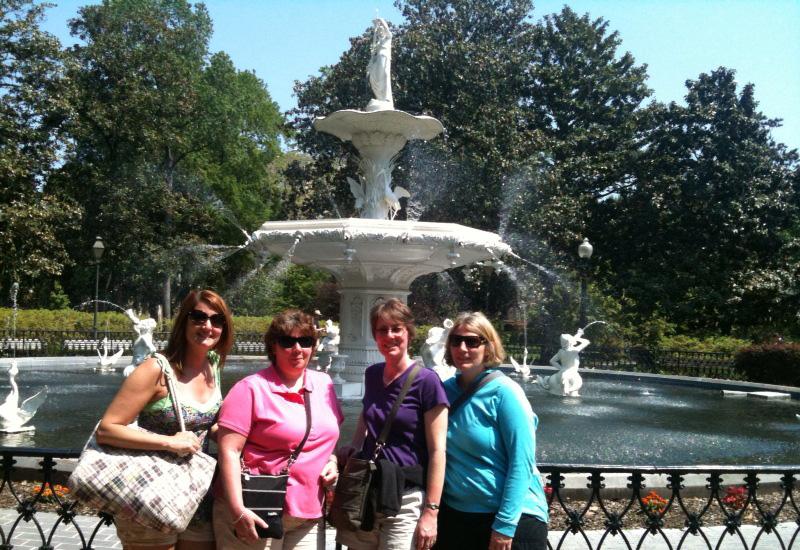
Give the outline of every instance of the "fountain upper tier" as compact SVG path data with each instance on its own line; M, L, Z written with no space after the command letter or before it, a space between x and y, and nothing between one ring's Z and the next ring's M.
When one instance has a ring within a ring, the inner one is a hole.
M496 234L452 223L445 223L348 218L301 221L286 221L266 222L253 234L250 248L258 252L267 252L282 256L291 253L292 262L326 270L334 274L343 288L361 288L408 289L412 281L422 275L471 264L479 261L497 259L511 250Z

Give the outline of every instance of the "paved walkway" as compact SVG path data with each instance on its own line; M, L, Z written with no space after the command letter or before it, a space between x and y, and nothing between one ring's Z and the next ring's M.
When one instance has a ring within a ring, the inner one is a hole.
M33 550L42 547L42 538L33 522L20 522L13 534L11 542L15 550ZM81 548L81 542L76 530L70 525L60 525L52 540L52 549L63 550ZM717 548L716 544L723 531L723 527L711 527L704 530L709 540L708 546L701 537L688 535L682 548L686 550ZM92 546L94 550L122 549L113 526L100 528ZM3 508L0 512L0 526L5 537L10 530L18 516L16 511ZM798 527L795 523L780 523L777 530L785 548L790 548L788 544ZM47 538L57 518L56 514L40 512L35 515ZM78 516L76 520L85 537L89 537L97 524L99 518L87 516ZM562 550L587 550L588 546L580 535L567 535ZM645 550L660 550L669 548L660 535L648 535L641 548ZM621 536L613 537L609 535L603 543L602 550L625 550L629 548ZM776 549L782 547L776 535L762 535L758 545L759 549ZM741 550L745 548L739 539L728 535L718 550ZM644 533L643 529L633 529L625 532L630 548L636 548ZM752 545L759 529L754 526L743 526L741 530L748 547ZM685 532L675 529L668 529L663 531L674 549ZM587 535L591 548L597 548L603 533L591 530ZM335 544L333 529L327 529L324 545L325 550L334 550ZM563 535L560 531L549 535L550 544L555 548ZM800 536L791 548L800 550Z

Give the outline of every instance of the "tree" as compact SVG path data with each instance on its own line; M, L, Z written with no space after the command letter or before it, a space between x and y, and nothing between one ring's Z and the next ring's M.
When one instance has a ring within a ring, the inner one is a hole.
M180 284L224 284L224 280L252 266L246 258L235 258L227 268L214 263L206 273L195 269L200 262L195 253L209 243L237 245L244 241L243 230L252 231L256 222L273 215L279 194L277 178L268 166L279 154L278 142L284 123L262 82L250 73L236 71L227 54L208 55L211 21L202 3L192 6L184 0L105 0L102 4L84 7L71 23L72 32L84 42L72 49L75 113L69 128L75 144L58 178L61 191L86 207L85 231L70 243L76 257L86 256L93 235L103 235L107 244L107 263L114 269L104 277L104 294L123 303L137 302L149 308L161 301L168 316L174 275L186 274ZM79 266L70 273L69 294L87 296L87 268Z
M62 241L63 234L76 229L81 209L71 201L58 199L49 192L45 183L55 164L62 144L59 128L68 111L65 94L64 66L58 40L38 28L46 6L23 0L1 0L0 5L0 49L3 53L0 63L0 204L0 246L3 251L3 261L0 267L0 288L8 289L14 281L34 293L22 292L21 300L32 305L44 305L53 281L70 262Z
M757 108L753 85L747 84L738 92L733 69L720 68L687 83L686 105L654 105L649 113L653 120L634 185L621 191L617 200L610 201L605 223L607 239L615 244L605 253L608 263L605 278L616 294L625 293L636 303L641 316L659 312L684 331L735 333L750 336L769 326L789 326L796 312L798 225L797 153L773 141L769 133L780 121L767 119Z

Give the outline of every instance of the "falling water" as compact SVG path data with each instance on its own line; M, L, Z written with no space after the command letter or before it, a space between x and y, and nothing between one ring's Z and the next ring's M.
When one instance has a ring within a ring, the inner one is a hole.
M292 258L302 238L298 235L286 253L277 263L273 265L265 275L265 278L270 281L277 281L283 278L288 270L292 263ZM231 286L226 294L226 298L230 299L238 295L243 289L246 283L248 282L263 269L269 259L262 256L256 267L237 279ZM275 284L267 292L267 299L270 301L277 291Z
M103 300L90 300L83 302L74 307L74 309L81 309L82 307L96 303L109 305L118 309L124 313L126 311L123 307L109 301Z
M11 333L11 337L13 340L16 336L16 330L18 307L17 297L19 289L19 282L14 282L11 287L10 296L12 303L12 312Z

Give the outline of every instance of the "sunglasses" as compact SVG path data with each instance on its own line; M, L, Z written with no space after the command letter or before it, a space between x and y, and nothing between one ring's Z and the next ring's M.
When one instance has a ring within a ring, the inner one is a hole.
M203 311L193 310L189 312L188 316L195 325L203 325L210 320L212 326L215 327L220 328L225 326L225 318L224 314L220 313L209 315Z
M451 335L449 338L449 345L453 347L459 347L463 342L468 349L475 349L486 343L485 339L483 337L477 336Z
M286 335L281 335L276 338L276 342L284 349L289 349L294 348L295 344L299 344L301 348L311 348L314 344L314 338L310 336L293 337Z

